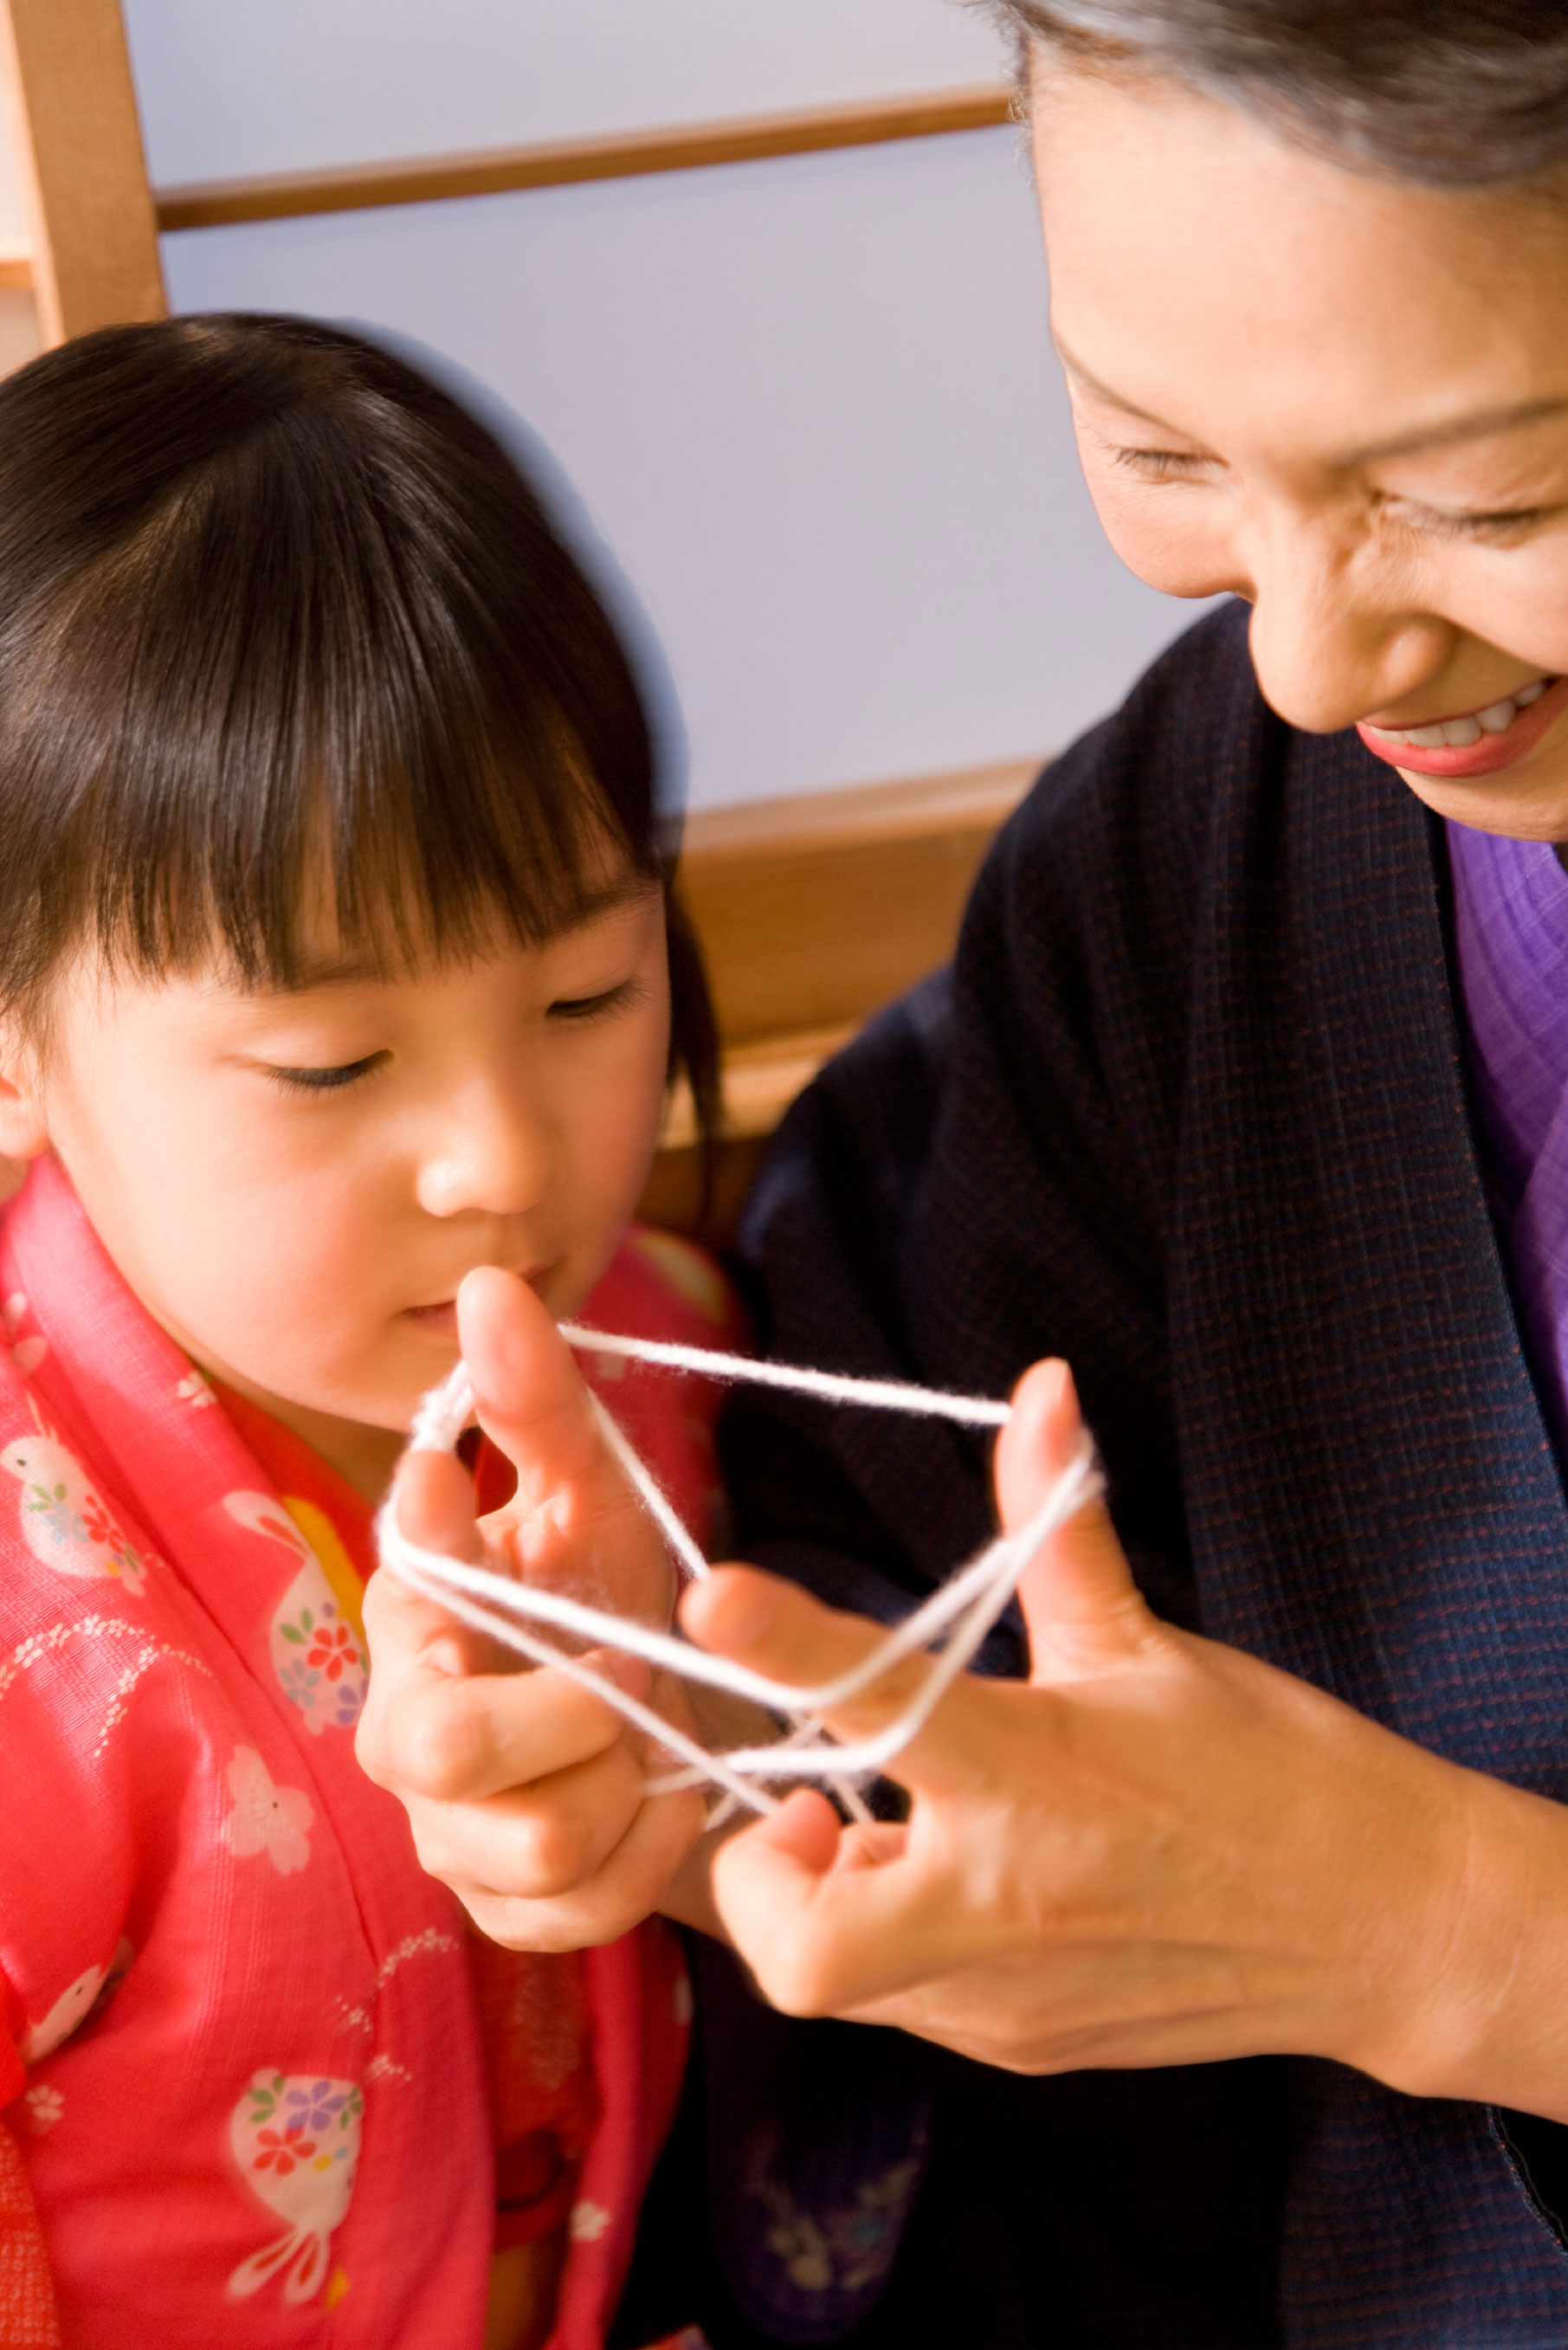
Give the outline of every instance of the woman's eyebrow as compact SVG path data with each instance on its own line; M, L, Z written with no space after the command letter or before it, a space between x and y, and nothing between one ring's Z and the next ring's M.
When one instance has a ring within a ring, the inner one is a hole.
M1059 339L1055 339L1055 349L1064 370L1082 389L1128 416L1184 438L1189 437L1167 421L1142 408L1105 384L1068 351Z
M1438 449L1469 440L1505 432L1568 413L1568 396L1562 395L1476 411L1427 426L1347 452L1337 461L1347 467Z

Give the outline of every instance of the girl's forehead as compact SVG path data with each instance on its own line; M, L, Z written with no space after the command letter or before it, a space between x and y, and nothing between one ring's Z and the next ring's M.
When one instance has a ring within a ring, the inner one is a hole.
M1293 143L1240 109L1162 79L1039 68L1033 106L1036 172L1051 267L1054 322L1063 343L1088 373L1129 403L1201 440L1226 431L1299 442L1324 452L1393 441L1452 419L1568 392L1568 203L1541 192L1433 190L1363 175Z

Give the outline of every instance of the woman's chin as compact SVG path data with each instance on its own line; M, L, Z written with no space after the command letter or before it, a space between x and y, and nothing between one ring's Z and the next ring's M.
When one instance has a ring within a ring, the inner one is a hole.
M1438 816L1476 830L1516 838L1557 843L1568 842L1568 753L1554 743L1540 746L1545 756L1529 758L1495 775L1474 777L1442 777L1401 768L1396 770L1417 796Z

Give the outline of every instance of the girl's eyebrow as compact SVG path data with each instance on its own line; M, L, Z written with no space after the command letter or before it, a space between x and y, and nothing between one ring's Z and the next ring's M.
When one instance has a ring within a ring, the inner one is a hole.
M1345 469L1433 450L1515 430L1568 413L1568 395L1556 395L1477 411L1439 421L1344 452L1330 462ZM1055 347L1064 370L1080 387L1123 413L1181 438L1191 437L1165 420L1142 408L1100 381L1057 341Z

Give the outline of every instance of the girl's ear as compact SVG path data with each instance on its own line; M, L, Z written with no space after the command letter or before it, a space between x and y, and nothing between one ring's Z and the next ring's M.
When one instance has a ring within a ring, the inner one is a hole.
M49 1139L38 1054L15 1020L0 1015L0 1160L24 1161L38 1156L48 1147ZM13 1187L4 1184L0 1196ZM0 1162L0 1178L4 1178L4 1165Z

